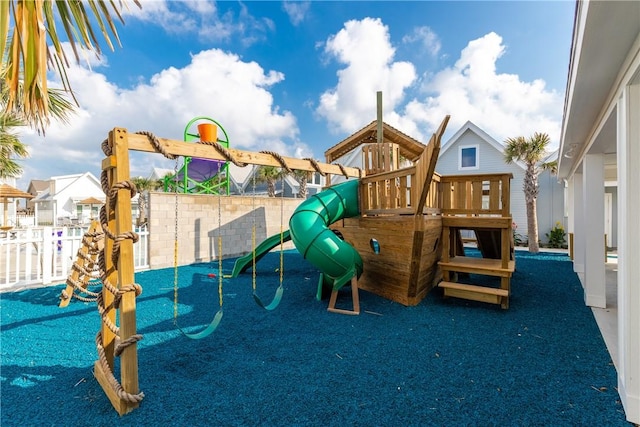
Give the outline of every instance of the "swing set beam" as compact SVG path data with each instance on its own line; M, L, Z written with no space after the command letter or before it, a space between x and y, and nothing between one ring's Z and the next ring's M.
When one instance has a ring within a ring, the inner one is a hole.
M229 160L217 151L213 146L209 145L162 138L156 138L167 154L178 156L186 156L225 161ZM321 169L317 171L311 160L283 156L282 158L290 169L321 172L325 174L340 175L361 178L361 169L326 163L314 163ZM227 148L228 153L240 163L267 166L281 167L281 163L270 154ZM130 150L156 153L156 149L147 136L134 133L127 133L125 129L119 129L126 133Z

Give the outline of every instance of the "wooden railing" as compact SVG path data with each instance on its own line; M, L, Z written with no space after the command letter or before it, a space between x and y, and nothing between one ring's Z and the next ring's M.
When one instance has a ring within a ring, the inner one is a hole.
M440 180L440 200L438 204L441 208L443 215L493 216L510 217L510 181L512 177L512 173L498 174L458 175L442 176Z
M415 205L422 191L422 185L416 185L416 165L406 168L365 177L361 179L360 196L361 204L360 209L363 215L402 214L415 214ZM439 207L439 188L440 176L434 173L430 186L425 205L424 212L432 212Z
M440 149L441 139L450 117L446 115L438 129L432 136L422 153L413 166L397 170L386 171L362 178L360 190L360 212L364 215L410 214L419 215L426 213L436 213L441 199L439 193L439 176L434 172ZM390 149L386 146L385 150Z

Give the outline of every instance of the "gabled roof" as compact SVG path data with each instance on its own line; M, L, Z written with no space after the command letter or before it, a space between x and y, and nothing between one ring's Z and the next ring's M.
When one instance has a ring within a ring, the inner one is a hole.
M505 146L496 140L487 133L472 122L468 120L457 132L444 143L440 151L440 157L448 150L463 136L465 132L469 131L477 135L485 142L499 152L504 153ZM512 163L514 163L524 170L526 170L526 165L518 160Z
M31 193L35 195L39 193L48 189L49 187L49 181L45 180L31 180L29 184L27 192Z
M85 173L61 176L52 177L51 180L61 180L72 179L67 185L62 188L55 188L56 194L61 193L73 185L77 182L85 178L93 182L98 188L102 189L101 182L90 172L83 172Z
M544 158L542 159L541 163L548 163L559 160L558 155L559 155L559 151L557 148L556 150L546 154Z
M87 179L91 181L101 190L101 182L90 172L84 172L84 173L53 177L48 181L38 181L46 183L45 188L37 192L36 196L33 200L37 202L49 200L56 198L56 196L62 193L77 182L83 179ZM71 179L63 188L55 188L56 193L51 195L49 183L52 181L68 180ZM29 189L30 191L32 186L36 180L32 180ZM82 197L82 199L86 198L86 195Z
M357 147L363 144L377 142L377 121L375 120L369 124L337 144L325 151L325 158L327 163L330 163L350 152ZM425 145L417 140L407 135L395 128L383 122L383 141L398 144L400 151L400 155L414 162L423 152Z
M444 143L440 152L440 155L444 154L450 147L454 145L457 140L468 130L474 133L490 145L494 147L498 152L504 152L504 145L499 142L492 137L487 133L472 122L468 121L445 143Z
M167 174L173 174L174 170L173 169L165 168L153 167L151 174L149 175L149 179L155 180L159 180L164 178Z

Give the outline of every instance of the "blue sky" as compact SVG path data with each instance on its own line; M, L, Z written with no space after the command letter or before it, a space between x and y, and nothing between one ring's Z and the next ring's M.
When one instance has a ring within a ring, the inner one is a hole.
M142 0L142 9L125 13L125 26L117 26L123 46L113 52L106 50L101 58L90 57L69 69L69 77L81 106L70 125L53 123L44 138L26 130L20 137L31 149L32 157L24 162L25 173L18 186L27 187L29 180L89 171L99 176L102 156L100 144L112 127L124 127L131 131L148 130L162 137L181 139L184 127L191 118L204 115L214 118L225 127L233 147L248 150L275 150L285 155L323 159L325 150L375 119L376 91L383 91L384 121L425 142L446 114L452 115L445 141L469 119L500 141L512 136L528 136L537 131L549 133L554 147L558 145L575 7L574 1L462 2L396 2L368 1L274 2L266 1L230 2ZM172 167L159 155L133 155L130 170L133 176L148 176L153 166Z

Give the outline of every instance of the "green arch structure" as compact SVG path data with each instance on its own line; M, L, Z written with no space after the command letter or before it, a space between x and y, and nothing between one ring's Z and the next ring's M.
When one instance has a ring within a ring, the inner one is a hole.
M175 176L167 176L163 179L164 189L165 192L173 192L193 194L221 194L228 195L230 191L229 167L227 162L216 161L189 157L184 157L182 167L178 169ZM230 147L228 135L223 127L214 119L204 116L198 116L189 121L184 130L184 141L189 142L195 142L200 140L200 135L196 133L190 132L190 130L196 122L210 122L217 126L218 130L218 135L217 142L222 146L226 148Z

